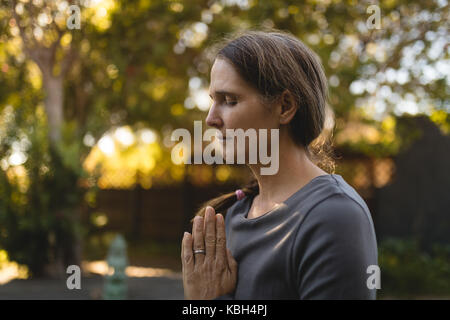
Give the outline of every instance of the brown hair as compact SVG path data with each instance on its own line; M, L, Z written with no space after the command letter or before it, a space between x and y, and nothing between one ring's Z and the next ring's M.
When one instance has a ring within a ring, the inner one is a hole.
M333 113L327 105L328 90L327 81L320 59L316 54L298 39L289 33L273 29L240 31L212 47L215 52L214 57L224 59L232 64L240 75L244 79L261 93L262 102L267 105L278 99L286 88L292 94L298 107L297 112L289 124L291 135L296 143L304 147L307 155L313 162L327 172L333 173L335 169L331 142L332 128L325 128L326 117L330 118L334 125ZM206 206L212 206L217 213L224 213L238 199L234 191L220 196L205 203L201 206L196 215L204 216ZM247 196L259 194L259 187L256 178L241 189Z

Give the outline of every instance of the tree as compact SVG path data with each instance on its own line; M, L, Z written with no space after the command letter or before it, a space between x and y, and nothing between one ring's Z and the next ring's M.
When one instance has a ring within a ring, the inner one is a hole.
M64 36L68 39L70 34L65 32L66 19L57 6L58 2L48 2L39 6L30 2L23 3L16 0L10 1L12 15L14 19L10 21L19 29L22 42L22 48L28 58L35 62L41 71L45 96L45 108L49 125L49 133L52 143L56 143L60 140L61 134L60 132L63 121L63 104L64 98L63 81L73 61L76 52L68 41L62 41Z

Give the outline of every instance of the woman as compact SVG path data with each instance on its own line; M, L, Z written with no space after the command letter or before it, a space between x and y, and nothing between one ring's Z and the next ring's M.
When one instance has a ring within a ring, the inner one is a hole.
M279 129L279 171L273 175L260 175L261 164L248 164L256 179L252 184L239 190L210 201L193 218L193 234L185 233L182 243L183 280L186 299L376 299L376 290L368 288L368 266L377 265L377 244L370 212L360 196L340 175L328 173L319 167L330 162L325 149L326 144L323 139L327 96L327 81L319 58L297 38L284 32L273 30L267 31L249 31L228 41L218 52L211 70L210 94L214 102L205 122L224 134L227 129ZM226 213L225 221L221 213Z

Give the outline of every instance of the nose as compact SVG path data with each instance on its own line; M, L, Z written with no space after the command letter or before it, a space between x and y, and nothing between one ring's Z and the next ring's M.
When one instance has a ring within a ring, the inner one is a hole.
M214 104L213 104L210 109L207 116L205 121L207 125L215 128L219 129L223 126L223 122L218 112L217 113L217 109Z

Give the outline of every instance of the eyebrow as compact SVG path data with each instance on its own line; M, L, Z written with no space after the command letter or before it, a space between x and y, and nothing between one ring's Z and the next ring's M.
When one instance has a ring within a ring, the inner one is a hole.
M228 91L215 91L214 94L217 95L231 95L237 97L239 97L239 95L235 93ZM208 95L212 98L211 94Z

